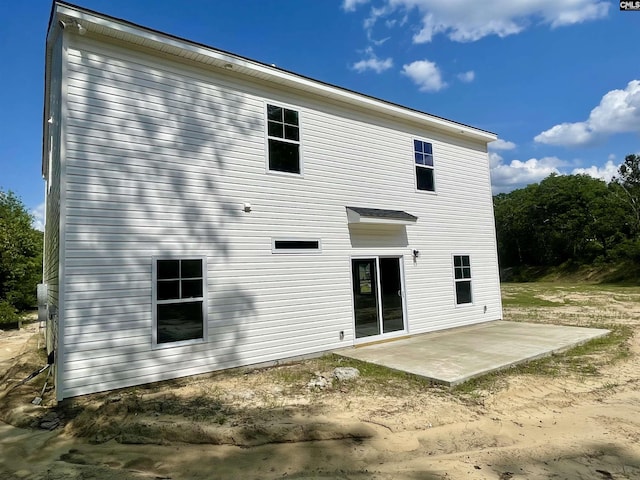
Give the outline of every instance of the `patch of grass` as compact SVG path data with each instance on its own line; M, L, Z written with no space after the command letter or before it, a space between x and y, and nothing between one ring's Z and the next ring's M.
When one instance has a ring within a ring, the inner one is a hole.
M514 375L531 375L556 378L561 375L570 374L582 376L595 376L600 374L600 366L625 359L630 356L629 340L633 334L633 329L627 325L594 325L593 328L600 328L609 329L611 333L605 336L594 339L563 352L555 354L478 377L453 388L451 393L459 395L464 399L476 403L477 392L496 391L506 386L508 377Z
M332 370L337 367L353 367L358 369L360 373L360 381L356 382L351 382L343 384L345 387L352 389L356 387L372 389L384 393L388 394L396 392L402 394L406 394L407 389L422 390L430 387L434 384L428 380L410 373L396 370L390 368L332 354L329 354L317 359L323 370Z
M515 291L511 291L503 297L503 306L508 307L547 307L560 306L566 304L563 302L557 302L544 299L539 297L540 293L532 290L519 290Z
M300 362L298 363L284 365L280 365L272 368L269 372L273 378L274 382L289 386L305 384L309 381L311 373L309 367Z
M549 282L578 283L607 284L638 285L640 277L640 266L633 262L607 263L588 265L584 265L568 262L562 265L553 267L535 266L525 266L505 268L501 272L501 278L506 281L513 282Z
M452 388L451 391L454 395L470 396L472 400L477 391L488 392L492 392L500 390L507 386L507 380L509 376L516 375L532 375L552 377L560 376L561 370L555 360L554 355L513 366L474 378L466 382Z
M614 284L578 283L572 282L539 282L523 283L503 282L501 285L503 292L509 295L521 292L528 292L533 295L550 294L556 293L560 294L565 293L587 293L618 292L622 294L640 295L640 287L637 286Z
M611 330L608 335L594 339L571 349L564 354L567 358L574 358L578 357L588 359L590 355L607 353L607 360L613 362L626 359L630 356L629 340L633 334L633 329L628 325L617 324L615 325L592 325L593 328L601 328Z

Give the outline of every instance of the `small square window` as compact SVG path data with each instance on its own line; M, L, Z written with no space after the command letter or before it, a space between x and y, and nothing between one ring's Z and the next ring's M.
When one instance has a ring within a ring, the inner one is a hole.
M157 300L163 300L176 299L180 298L180 280L158 280L157 289Z
M284 128L284 138L288 140L298 141L299 139L299 131L298 127L289 125L285 125Z
M268 125L268 135L274 137L283 138L284 136L284 125L281 123L274 122L269 120Z
M202 260L181 260L181 278L198 278L202 277Z
M158 260L157 264L158 274L158 279L174 279L179 277L179 260Z
M284 115L284 121L286 124L298 126L298 112L293 110L287 109L283 109Z
M270 105L267 106L268 118L269 120L273 120L277 122L283 122L283 108L271 105Z

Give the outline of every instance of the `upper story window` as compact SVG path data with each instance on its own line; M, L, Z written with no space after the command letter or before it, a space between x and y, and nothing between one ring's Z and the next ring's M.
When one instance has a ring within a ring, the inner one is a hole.
M269 104L267 106L269 170L276 171L299 174L301 173L300 156L300 145L299 116L297 111Z
M435 191L434 166L432 147L431 143L419 140L414 140L414 152L416 176L416 184L418 190Z

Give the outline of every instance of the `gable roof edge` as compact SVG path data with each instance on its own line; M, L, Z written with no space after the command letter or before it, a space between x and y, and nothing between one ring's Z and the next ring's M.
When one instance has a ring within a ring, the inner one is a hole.
M285 86L327 97L362 108L413 122L423 123L433 128L443 130L450 134L486 143L496 140L497 135L491 132L374 97L314 79L271 65L152 29L68 3L60 1L55 2L49 25L49 33L52 28L57 28L57 20L64 18L72 19L86 29L136 44L140 44L166 53L180 55L180 52L189 53L201 59L207 59L206 63L222 68L231 69L237 72Z

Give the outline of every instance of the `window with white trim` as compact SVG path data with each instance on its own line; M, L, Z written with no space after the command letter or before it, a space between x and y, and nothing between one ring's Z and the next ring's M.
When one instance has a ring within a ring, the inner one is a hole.
M268 104L267 107L267 124L268 154L269 170L283 172L301 174L299 116L297 111L282 107Z
M272 253L307 253L320 252L321 250L320 240L314 239L272 239Z
M153 290L154 312L154 343L158 345L170 344L178 342L188 342L203 341L206 337L206 261L204 257L187 257L183 258L155 258L153 264L153 276L154 286Z
M472 304L472 279L470 263L470 257L467 255L454 255L453 257L456 303L457 305Z
M432 148L432 144L428 142L414 139L414 154L416 178L416 188L420 190L435 192L434 163Z

